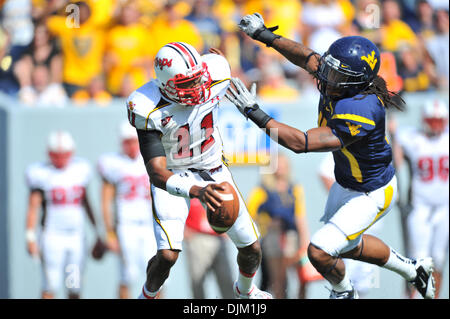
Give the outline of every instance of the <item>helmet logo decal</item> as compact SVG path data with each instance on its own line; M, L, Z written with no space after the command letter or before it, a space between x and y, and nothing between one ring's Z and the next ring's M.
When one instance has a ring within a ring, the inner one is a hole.
M373 49L370 55L369 53L367 56L362 56L361 59L362 60L367 62L371 68L373 70L375 67L377 62L378 62L377 58L375 58L375 52Z
M156 58L155 61L156 65L162 70L164 66L171 67L172 65L172 59L168 60L167 58L160 59L162 58Z

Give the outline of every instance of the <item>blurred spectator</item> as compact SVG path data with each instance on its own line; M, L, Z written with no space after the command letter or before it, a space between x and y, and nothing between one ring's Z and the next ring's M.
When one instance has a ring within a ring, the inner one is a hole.
M379 45L381 41L381 35L380 31L381 21L381 3L377 0L356 0L355 17L353 21L353 24L355 35L360 35L369 39L373 42Z
M299 96L298 91L295 87L291 87L287 82L280 64L272 55L267 54L266 50L260 50L256 56L256 64L254 69L250 70L247 74L251 82L258 82L258 95L261 99L270 100L275 100L281 102L294 100Z
M102 76L98 76L93 78L86 88L81 89L76 91L72 96L72 102L77 106L81 107L86 105L91 102L99 106L107 106L111 102L112 98L111 94L105 89L105 85L104 80Z
M50 36L46 26L43 22L36 25L33 40L24 53L23 57L15 64L14 72L20 84L20 89L18 93L20 100L28 105L37 104L44 106L63 106L67 101L67 97L61 85L62 65L62 59L60 51L55 42Z
M418 49L418 40L416 35L406 22L401 21L401 9L397 1L391 0L384 0L382 3L382 18L383 20L381 28L381 49L393 52L397 52L403 45L408 45L414 49Z
M309 240L309 231L306 216L305 200L303 187L291 181L291 173L288 157L279 154L278 158L276 172L270 175L263 175L262 183L251 191L247 203L249 211L252 217L258 223L262 238L261 243L263 260L261 289L268 289L274 293L274 298L283 299L287 297L286 289L288 284L287 277L287 271L289 267L296 266L299 276L299 287L298 298L306 298L308 281L320 279L311 271L312 265L307 261L306 250ZM310 266L307 276L304 268Z
M2 92L11 95L15 95L19 89L19 85L13 71L13 66L20 59L20 54L11 51L10 38L5 29L0 26L0 92Z
M64 285L68 292L68 297L75 299L80 298L85 255L85 212L98 238L95 217L88 199L86 189L91 179L91 168L89 163L81 158L74 157L75 144L70 133L63 131L56 131L49 134L47 145L48 161L31 164L26 172L26 180L30 191L29 195L26 222L26 234L27 250L33 259L42 260L42 292L41 297L46 299L53 298L59 289ZM38 223L42 226L39 238L36 233ZM39 213L42 207L42 219L38 222Z
M449 12L445 10L438 10L435 14L436 31L435 35L427 39L425 44L428 51L435 66L436 71L438 79L438 88L448 91L449 79Z
M63 107L68 104L69 100L62 86L57 83L51 83L50 74L49 69L44 65L40 64L33 67L31 77L31 85L23 88L19 92L19 97L24 104L39 107Z
M192 22L197 28L200 33L203 40L204 46L203 51L198 53L203 54L208 53L208 48L219 48L221 45L222 30L219 21L212 13L212 8L210 4L211 0L195 0L193 4L192 10L190 14L186 17L187 20Z
M90 18L92 10L86 2L81 1L74 4L79 7L79 20L75 16L72 21L65 16L50 16L47 20L47 26L51 33L57 36L60 40L63 58L63 70L62 81L67 93L70 97L77 91L88 86L94 78L102 74L102 64L104 53L104 44L105 38L104 33L104 29L95 24Z
M412 47L406 44L405 44L398 50L399 58L399 74L403 80L403 91L410 92L425 91L429 89L431 85L429 75L425 72L423 63L419 52Z
M109 92L116 96L124 97L129 95L133 91L142 85L149 79L152 62L151 54L153 54L152 46L148 40L150 35L145 26L139 22L140 14L136 1L126 1L121 6L117 24L112 27L106 34L105 73L106 71L107 87Z
M205 299L205 281L208 274L213 273L221 293L221 298L225 299L233 299L234 295L232 291L233 279L228 253L227 245L228 237L225 235L219 235L213 231L206 217L206 212L201 202L197 198L191 199L189 214L186 223L184 234L184 242L190 277L192 293L194 299Z
M329 45L323 43L331 43L341 36L347 23L347 18L343 9L339 2L340 1L326 0L319 0L315 1L304 1L301 14L301 19L303 26L303 40L305 44L318 52L325 52Z
M156 242L153 230L153 223L149 181L144 162L139 151L139 143L135 129L126 121L119 128L121 151L116 153L108 153L101 156L98 161L98 171L102 179L101 202L104 223L107 235L107 244L109 249L120 256L120 273L119 298L124 299L131 297L130 292L140 275L144 273L149 259L156 254ZM134 291L136 296L140 291Z
M193 23L183 18L183 8L181 3L177 4L176 1L168 0L163 10L155 19L151 25L148 34L150 34L152 38L151 44L156 51L161 47L170 42L182 41L183 42L189 43L199 52L203 52L204 48L203 40L199 31Z
M2 25L10 37L11 51L17 50L19 55L25 50L32 40L34 33L34 26L33 26L31 13L32 9L32 0L6 0L1 9L1 19Z
M34 32L34 28L31 15L32 5L31 0L8 0L1 3L0 22L0 57L1 61L0 68L0 91L13 96L18 92L20 86L15 76L14 71L15 66L22 56L28 46L32 40Z
M413 30L424 40L431 38L435 33L434 12L428 0L418 0L417 3L417 9L416 7L417 15L418 25L416 30Z

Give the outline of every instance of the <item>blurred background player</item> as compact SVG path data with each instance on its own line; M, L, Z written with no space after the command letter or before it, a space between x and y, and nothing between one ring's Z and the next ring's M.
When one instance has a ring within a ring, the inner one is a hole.
M371 288L378 288L379 278L379 268L375 265L351 259L343 259L346 267L346 271L348 271L350 279L358 292L360 298L364 298ZM326 191L328 192L335 181L334 168L334 162L332 153L327 153L319 166L318 173L320 179ZM382 219L370 227L365 233L370 235L379 236L381 235L384 222L384 219Z
M309 263L306 253L310 238L306 215L304 192L303 186L293 183L289 160L285 155L278 155L276 173L268 175L263 175L261 184L252 190L247 201L249 211L261 229L262 237L261 244L263 252L261 289L267 289L273 292L276 299L283 299L287 298L288 272L289 267L295 266L299 275L299 288L298 297L302 299L306 298L308 282L322 278ZM312 271L313 276L306 276L306 266Z
M208 274L212 273L214 276L223 299L230 299L235 298L231 289L229 289L233 284L233 279L228 252L227 243L229 239L226 235L218 235L211 227L208 222L205 209L201 203L197 198L193 198L190 202L189 214L186 223L184 234L184 243L188 265L193 296L194 299L206 299L205 288L205 280Z
M102 180L101 204L104 223L107 234L107 245L110 250L119 254L120 262L120 275L119 297L123 299L130 297L130 290L136 282L140 274L144 273L149 259L156 253L156 243L153 230L153 222L150 193L150 183L139 149L139 144L136 131L128 122L124 122L120 127L121 152L105 154L98 160L98 170Z
M84 213L87 213L89 220L97 233L94 215L86 195L86 189L91 178L91 168L89 163L82 158L72 157L76 147L70 133L63 131L55 131L49 135L47 145L48 154L50 161L41 162L30 165L26 172L26 180L30 190L26 221L26 233L27 249L32 258L42 258L42 271L43 277L42 298L53 298L64 282L69 298L80 298L81 277L83 272L85 254ZM40 223L41 227L39 242L36 235L39 212L42 206L43 212Z
M399 168L405 161L408 165L409 181L408 198L402 205L407 207L406 212L406 245L409 255L415 258L421 258L425 256L432 256L435 267L436 293L434 297L438 298L442 281L442 275L448 254L449 234L449 145L448 118L448 109L446 103L438 99L434 99L427 102L422 108L422 129L409 127L399 128L395 140L399 147L396 147L395 159ZM410 289L410 298L414 295Z

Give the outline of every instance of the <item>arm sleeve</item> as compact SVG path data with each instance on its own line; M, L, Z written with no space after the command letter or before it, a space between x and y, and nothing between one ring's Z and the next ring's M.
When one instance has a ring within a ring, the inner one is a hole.
M140 149L141 154L144 160L144 163L147 164L149 160L155 157L166 156L164 148L161 139L161 132L154 130L147 131L138 129L137 132L139 141Z

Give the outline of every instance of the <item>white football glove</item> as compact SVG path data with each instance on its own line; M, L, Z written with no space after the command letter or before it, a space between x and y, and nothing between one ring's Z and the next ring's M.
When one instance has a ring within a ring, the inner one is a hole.
M248 117L247 113L251 111L256 104L257 106L256 97L256 83L253 83L251 87L251 92L249 92L243 82L238 78L231 78L231 81L236 88L236 91L230 86L227 91L225 95L238 109L244 116Z
M238 25L239 28L248 35L253 38L256 31L265 27L263 18L259 13L255 13L253 14L244 16Z
M243 17L238 25L239 28L249 36L254 39L260 41L264 43L268 46L271 46L273 42L276 38L280 38L280 36L273 33L273 31L277 30L278 26L267 28L264 24L264 20L260 13L255 13L251 15L247 15Z
M235 105L238 109L247 119L250 118L254 122L261 128L265 127L266 123L272 118L262 110L260 108L256 100L256 83L253 83L251 87L251 91L248 90L242 81L238 78L231 78L231 81L237 90L233 89L230 85L225 95L227 99Z

